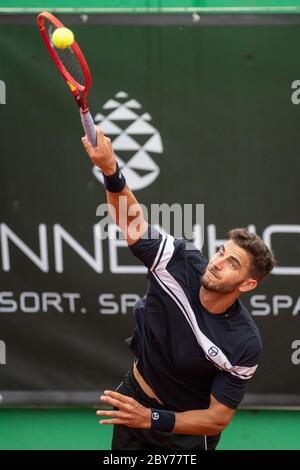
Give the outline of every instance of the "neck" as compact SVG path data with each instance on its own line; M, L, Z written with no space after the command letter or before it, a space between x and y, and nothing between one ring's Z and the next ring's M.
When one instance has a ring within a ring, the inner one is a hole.
M206 289L204 286L201 286L199 293L199 298L201 303L206 310L213 314L221 314L225 312L235 301L239 297L239 293L235 291L227 294L224 294Z

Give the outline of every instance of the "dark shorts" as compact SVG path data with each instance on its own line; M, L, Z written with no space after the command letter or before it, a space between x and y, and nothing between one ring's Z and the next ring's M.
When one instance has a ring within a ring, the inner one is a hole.
M220 435L214 436L204 436L186 435L149 430L129 428L122 425L115 425L113 431L112 450L159 450L163 449L184 450L211 450L215 449L220 439ZM118 392L134 398L140 403L148 408L167 409L156 400L147 396L140 387L134 376L132 371L128 371L125 375L123 382L117 389Z

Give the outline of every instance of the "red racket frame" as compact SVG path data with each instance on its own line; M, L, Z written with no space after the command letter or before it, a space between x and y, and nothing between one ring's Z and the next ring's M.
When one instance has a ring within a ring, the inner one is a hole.
M84 87L74 79L66 69L60 60L49 40L44 22L45 18L49 21L57 28L64 27L63 23L56 18L55 16L48 12L43 12L38 15L38 24L42 37L49 52L55 64L63 77L66 81L77 103L83 114L87 113L89 109L87 105L87 96L91 86L91 74L88 65L82 52L76 41L72 43L71 47L79 62L82 68L86 83Z

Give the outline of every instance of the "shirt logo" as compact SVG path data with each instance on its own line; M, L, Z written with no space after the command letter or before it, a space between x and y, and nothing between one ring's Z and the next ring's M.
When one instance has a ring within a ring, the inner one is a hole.
M157 420L158 420L160 416L159 413L155 412L153 412L152 415L152 419L156 421Z
M213 357L217 356L218 352L218 349L217 348L213 346L214 347L210 347L208 351L208 355L211 357Z

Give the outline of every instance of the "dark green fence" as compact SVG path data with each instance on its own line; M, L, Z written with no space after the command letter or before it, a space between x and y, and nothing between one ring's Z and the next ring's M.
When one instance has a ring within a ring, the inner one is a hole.
M126 134L126 142L116 144L118 156L126 169L129 183L135 189L138 199L150 207L151 203L205 203L204 253L211 255L230 227L250 225L272 245L278 258L277 271L245 301L262 331L265 348L264 357L244 405L299 405L300 399L298 375L299 271L299 112L296 81L300 78L298 16L250 18L242 25L235 19L217 16L207 17L204 23L181 17L163 16L148 19L140 26L132 16L121 25L100 15L87 20L76 16L61 17L73 30L87 56L94 79L90 102L96 121L109 127L113 139ZM28 401L32 403L93 403L102 389L118 385L120 376L132 361L123 340L133 331L132 304L146 290L145 278L125 247L96 239L93 226L97 223L96 208L104 199L104 191L82 149L80 141L82 131L75 106L44 48L33 16L9 17L2 15L0 33L1 79L6 85L6 104L1 106L1 156L0 169L1 259L0 340L6 344L6 364L0 364L3 405ZM137 121L149 124L146 133L134 137L135 148L124 129ZM119 113L128 112L123 123Z

